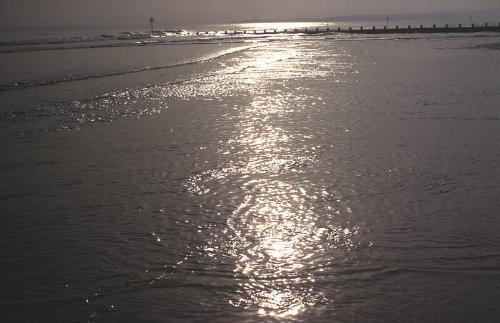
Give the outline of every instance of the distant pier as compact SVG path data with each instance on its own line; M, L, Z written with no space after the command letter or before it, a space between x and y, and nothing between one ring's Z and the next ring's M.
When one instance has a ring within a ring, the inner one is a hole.
M412 34L423 33L427 34L434 33L466 33L489 32L500 32L500 23L492 25L488 24L476 25L477 24L452 26L446 25L430 25L432 26L417 25L395 26L390 28L386 26L382 27L370 26L372 27L340 27L304 28L282 29L242 30L233 30L205 32L196 32L197 35L210 34L220 34L235 35L248 34L252 35L283 34L333 34L337 33L350 34Z

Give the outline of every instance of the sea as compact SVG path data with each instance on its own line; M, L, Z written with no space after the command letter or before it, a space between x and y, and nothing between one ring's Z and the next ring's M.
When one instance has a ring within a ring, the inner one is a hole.
M500 318L500 32L364 35L331 33L300 33L300 29L359 27L363 22L344 21L208 25L176 30L155 30L124 28L10 29L0 31L0 322L498 322Z

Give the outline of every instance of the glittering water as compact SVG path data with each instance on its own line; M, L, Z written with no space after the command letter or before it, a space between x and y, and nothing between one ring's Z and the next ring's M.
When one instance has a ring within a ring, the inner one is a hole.
M327 36L278 36L214 49L200 44L198 50L209 57L196 63L103 78L0 92L3 105L0 118L0 183L2 274L1 321L97 321L108 322L249 321L494 321L498 316L500 242L497 212L500 174L498 170L500 52L482 46L500 41L489 33L481 37L440 35L428 37L338 40Z

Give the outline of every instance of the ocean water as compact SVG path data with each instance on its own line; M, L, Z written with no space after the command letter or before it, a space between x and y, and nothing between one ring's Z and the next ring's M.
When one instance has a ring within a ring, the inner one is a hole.
M404 321L471 322L496 322L500 316L500 222L499 218L500 146L500 33L364 36L325 34L227 35L222 33L198 35L192 30L166 32L152 38L144 32L75 32L4 34L0 47L0 247L1 253L0 322L328 322L399 322ZM256 26L205 26L203 31L242 29Z

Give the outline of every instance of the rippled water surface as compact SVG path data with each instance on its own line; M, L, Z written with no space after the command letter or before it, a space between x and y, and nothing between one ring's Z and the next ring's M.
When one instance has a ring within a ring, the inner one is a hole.
M86 80L1 92L0 139L0 184L2 275L0 319L6 322L162 322L219 321L223 322L324 321L496 321L500 315L498 300L500 296L499 148L500 136L500 51L480 46L500 41L495 35L413 37L409 39L332 39L326 36L296 36L268 38L238 46L193 65L139 72L133 76L115 75L102 80ZM86 95L83 90L96 85L108 87L112 84L129 85L98 95ZM137 80L151 80L138 87Z

